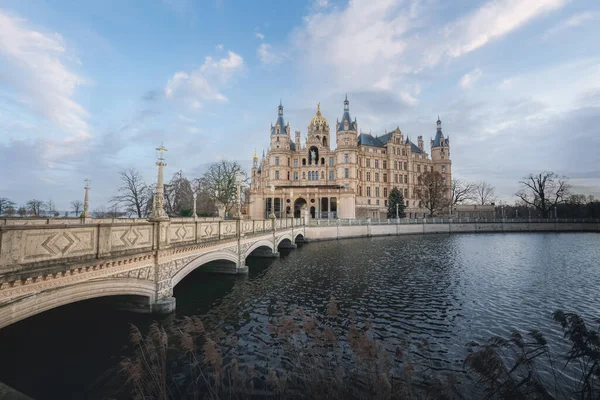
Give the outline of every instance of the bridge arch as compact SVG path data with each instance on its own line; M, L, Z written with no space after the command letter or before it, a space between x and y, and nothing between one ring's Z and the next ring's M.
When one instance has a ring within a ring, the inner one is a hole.
M277 243L277 247L279 247L284 241L288 241L290 245L291 244L294 243L294 239L292 238L291 234L284 234L278 239Z
M300 242L300 243L304 242L304 234L300 232L296 232L294 235L293 239L293 243L297 243Z
M237 266L239 261L237 254L227 251L215 251L200 256L194 259L187 264L181 269L171 278L171 282L173 287L179 283L185 277L196 269L207 263L214 261L229 261L233 263Z
M244 255L244 259L251 255L252 252L261 247L266 247L270 249L272 253L273 252L275 251L273 244L273 242L269 240L261 240L251 245L246 251Z
M64 305L95 298L123 295L140 296L149 307L156 301L156 284L150 281L132 278L110 278L95 280L50 290L18 299L0 307L0 329L27 318Z

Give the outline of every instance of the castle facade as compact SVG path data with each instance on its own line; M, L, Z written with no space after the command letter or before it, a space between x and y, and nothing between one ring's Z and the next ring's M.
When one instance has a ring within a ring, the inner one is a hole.
M279 104L277 120L270 130L270 149L260 158L254 153L248 213L252 219L268 218L273 212L277 218L300 217L303 209L309 211L311 218L386 218L390 191L396 186L403 193L406 204L406 217L415 218L428 214L417 199L415 189L420 183L420 175L427 171L439 171L447 185L451 185L451 166L449 140L442 132L441 123L438 117L436 134L430 143L430 154L426 152L422 136L417 136L417 144L413 142L398 128L379 136L359 132L357 121L350 118L349 102L347 97L344 102L343 115L335 124L335 137L332 138L328 121L322 114L319 105L315 115L310 122L305 142L301 142L301 132L296 131L293 141L289 122L284 121L283 105ZM336 146L332 150L333 140Z

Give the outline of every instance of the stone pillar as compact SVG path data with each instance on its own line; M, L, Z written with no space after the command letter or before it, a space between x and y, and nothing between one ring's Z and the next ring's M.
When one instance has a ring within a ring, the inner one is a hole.
M89 186L90 180L86 178L85 181L86 184L84 188L85 189L84 200L83 211L82 216L84 219L88 218L92 218L89 212L89 201L88 203L89 197L88 193L89 189Z
M193 196L193 217L195 221L197 218L197 193L198 192L194 191Z
M152 212L149 219L152 220L164 220L169 218L164 209L164 189L163 168L167 165L163 157L163 153L168 150L162 146L156 149L160 154L159 159L156 163L158 167L158 175L156 191L154 195L153 208Z
M225 219L225 207L223 204L219 203L217 203L218 217L223 220Z

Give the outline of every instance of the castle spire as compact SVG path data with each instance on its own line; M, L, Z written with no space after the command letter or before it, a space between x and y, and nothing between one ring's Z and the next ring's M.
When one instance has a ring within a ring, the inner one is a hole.
M344 102L344 111L349 111L349 100L348 102L347 94L346 94Z
M442 127L441 129L441 123L442 123L439 117L439 116L438 114L437 126L437 130L440 131L441 131Z
M280 98L280 103L278 109L278 114L279 116L283 116L283 107L281 99Z

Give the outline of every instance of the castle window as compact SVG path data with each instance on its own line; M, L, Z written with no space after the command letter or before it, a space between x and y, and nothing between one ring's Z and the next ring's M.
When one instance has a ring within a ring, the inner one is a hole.
M444 166L442 166L442 173L445 173L446 171L446 167Z
M370 180L370 172L367 171L366 174L366 181L369 182Z
M387 183L387 173L384 173L383 176L383 182L386 183Z
M404 162L404 170L408 170L407 166L407 162Z
M344 170L344 176L345 178L349 178L349 170L350 169L346 168Z
M371 164L370 161L371 160L367 158L366 161L366 167L370 168Z
M444 185L446 185L446 179L445 176L442 180Z
M344 156L344 163L348 163L349 161L349 157L348 153L345 153Z
M379 168L379 160L376 159L375 162L375 168Z
M306 173L304 172L302 172L302 179L305 180L306 178Z
M417 172L421 172L421 166L419 165L417 165Z
M408 182L408 175L404 175L404 183L407 184Z
M379 182L379 173L375 173L375 182Z
M275 157L275 165L278 166L279 166L279 160L280 162L279 157Z
M332 181L334 180L334 171L329 171L329 180Z
M394 163L394 169L396 169L397 171L398 167L398 163L396 160Z
M388 190L389 189L385 188L383 190L383 195L386 199L388 196Z
M298 181L298 172L294 172L294 181Z
M319 176L318 171L315 171L313 172L314 176L314 180L319 180Z
M306 165L306 160L304 157L302 160L302 165Z
M288 159L287 157L287 165L290 166L290 162L291 162L289 157Z
M329 160L329 166L334 166L334 157L330 157Z
M384 206L388 206L388 201L386 200L384 200Z
M323 137L323 146L327 146L327 138L325 137Z
M406 202L406 206L409 207L410 202L407 200Z
M402 156L406 156L406 149L402 149Z
M294 159L294 167L298 167L299 164L298 159Z
M375 190L375 197L379 197L380 194L379 187L376 187Z
M367 204L370 205L371 203L371 199L369 199L371 198L367 199Z
M387 169L387 161L385 160L383 160L383 169Z
M321 179L325 179L324 171L321 171Z
M324 165L325 165L325 158L321 158L321 164Z
M376 205L379 205L380 202L379 199L376 199Z
M367 197L370 197L371 195L371 187L369 186L367 186L367 192L366 190Z
M279 180L279 171L275 171L275 180Z
M359 191L359 196L362 196L362 186L360 186L358 187Z
M395 174L395 183L400 183L399 180L399 175L397 174Z
M431 167L430 165L430 171L433 172L434 170L433 164Z

